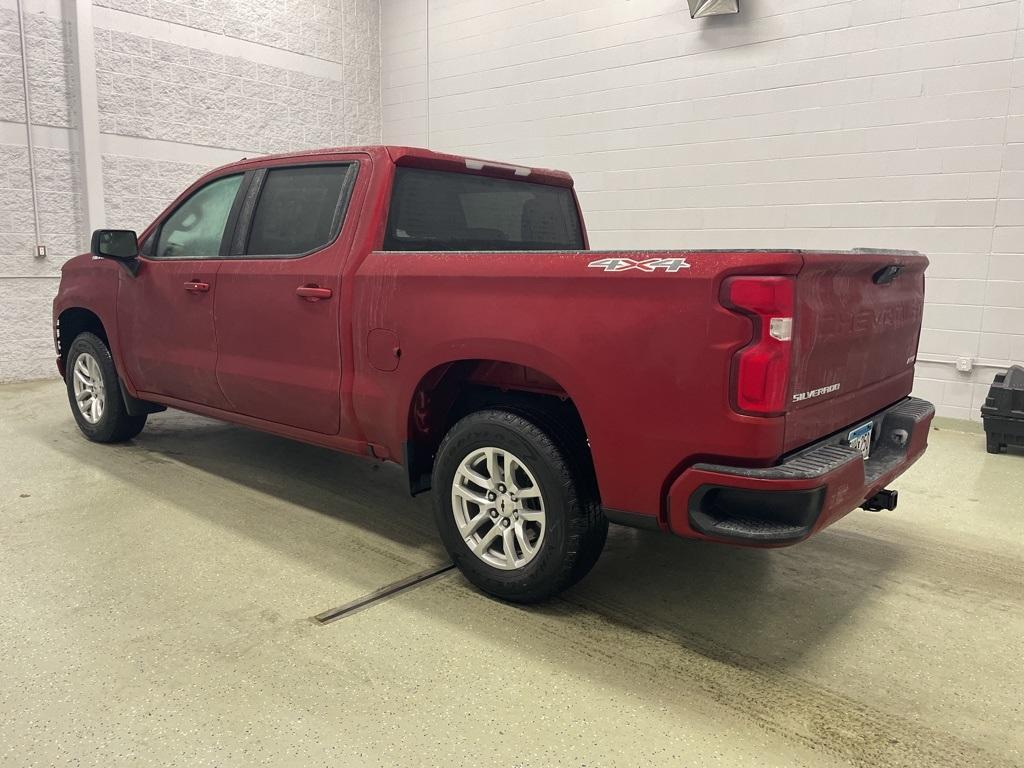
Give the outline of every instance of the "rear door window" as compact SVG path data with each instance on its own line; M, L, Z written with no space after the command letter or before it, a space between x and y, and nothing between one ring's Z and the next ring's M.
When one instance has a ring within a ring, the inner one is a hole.
M334 240L340 231L346 210L357 163L270 168L267 172L254 212L246 252L250 256L300 256L322 248Z
M384 245L385 250L578 250L584 247L577 207L571 189L528 182L467 174L400 167L396 172Z

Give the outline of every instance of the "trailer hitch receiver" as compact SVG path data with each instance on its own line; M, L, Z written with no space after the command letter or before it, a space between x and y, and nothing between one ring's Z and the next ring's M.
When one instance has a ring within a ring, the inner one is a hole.
M898 501L898 492L895 490L883 489L864 501L860 508L869 511L891 511L896 509Z

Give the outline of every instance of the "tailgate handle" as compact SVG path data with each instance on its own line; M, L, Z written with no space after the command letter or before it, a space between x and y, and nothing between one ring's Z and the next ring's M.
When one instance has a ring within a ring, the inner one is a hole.
M886 266L874 273L873 280L874 284L882 285L891 283L894 279L900 275L903 269L902 265L895 264Z

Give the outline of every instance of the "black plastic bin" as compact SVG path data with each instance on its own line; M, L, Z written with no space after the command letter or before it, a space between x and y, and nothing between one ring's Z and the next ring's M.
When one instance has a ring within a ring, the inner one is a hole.
M1000 453L1007 446L1024 446L1024 367L1016 365L1009 368L1006 373L1000 373L995 376L984 405L981 409L987 441L987 452L992 453Z

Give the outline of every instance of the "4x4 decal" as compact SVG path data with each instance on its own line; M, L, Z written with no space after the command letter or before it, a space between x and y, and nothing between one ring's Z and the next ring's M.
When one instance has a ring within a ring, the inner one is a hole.
M612 257L590 262L587 267L602 269L607 272L622 272L635 269L645 272L653 272L657 270L663 270L670 273L675 273L683 269L688 269L692 266L683 257L665 258L654 258L643 260L636 260L623 257Z

